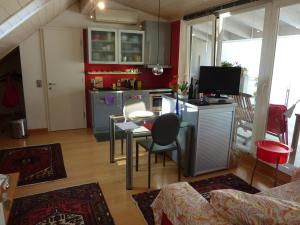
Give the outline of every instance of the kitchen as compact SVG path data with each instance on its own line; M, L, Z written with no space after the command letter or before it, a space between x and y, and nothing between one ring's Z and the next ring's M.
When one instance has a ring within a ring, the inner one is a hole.
M158 53L155 46L157 46L157 22L153 21L144 21L141 26L142 31L101 29L99 28L84 30L84 39L85 65L85 70L87 113L88 126L92 126L94 133L108 133L109 126L108 119L109 115L122 115L122 109L125 101L129 99L141 99L145 104L148 110L154 110L158 112L161 110L162 98L162 93L170 93L169 83L174 79L177 79L178 61L175 57L170 57L178 54L178 50L179 22L170 23L166 22L160 22L160 48ZM160 76L153 75L152 68L158 63L164 67L164 73ZM105 104L105 99L108 95L116 101L110 104ZM101 51L107 52L112 52L112 54L102 55ZM100 42L107 43L109 38L111 45L98 43ZM96 49L99 45L101 50Z

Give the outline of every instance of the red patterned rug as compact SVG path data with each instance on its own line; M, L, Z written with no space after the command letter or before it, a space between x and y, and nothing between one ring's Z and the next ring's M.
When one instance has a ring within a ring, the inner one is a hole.
M232 174L225 175L198 181L188 183L205 198L209 201L210 197L209 192L213 190L224 189L234 189L242 191L253 194L259 192L259 190L253 187L238 177ZM148 224L149 225L154 225L154 221L152 209L150 206L158 194L160 190L153 190L155 191L146 192L138 194L132 196L136 202L144 217Z
M7 173L20 172L20 176L18 184L19 186L24 185L42 182L64 178L66 177L66 171L64 165L62 153L60 144L51 144L47 145L33 146L18 148L8 149L4 150L0 150L0 173Z
M92 183L49 192L20 198L14 200L9 219L8 225L76 225L114 225L113 219L110 213L101 190L97 183Z

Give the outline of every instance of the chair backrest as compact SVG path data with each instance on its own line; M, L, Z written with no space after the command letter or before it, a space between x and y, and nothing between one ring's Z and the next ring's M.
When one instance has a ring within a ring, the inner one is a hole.
M151 132L154 143L164 146L172 143L177 140L176 139L178 135L180 126L180 122L178 117L176 114L172 113L168 113L160 116L154 121Z
M267 128L267 132L270 132L278 135L287 132L288 127L287 120L286 116L283 114L287 111L287 107L284 105L280 105L270 104L269 107L268 117Z
M146 107L144 102L140 100L132 99L128 100L124 103L123 111L123 115L127 121L129 114L135 111L146 111Z
M243 93L238 94L240 95L234 96L233 97L234 99L237 104L236 113L237 118L240 120L243 120L252 123L254 119L254 110L251 103L251 100L250 100L253 96L249 94Z

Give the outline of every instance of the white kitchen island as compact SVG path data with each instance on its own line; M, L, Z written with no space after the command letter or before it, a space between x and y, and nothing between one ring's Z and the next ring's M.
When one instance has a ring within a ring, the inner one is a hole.
M202 106L198 106L195 104L189 103L188 100L179 100L180 108L180 116L182 121L190 123L193 127L192 137L189 149L185 149L182 156L184 171L188 171L185 175L193 176L218 170L227 169L229 165L230 153L232 144L234 125L235 107L235 103L223 104L213 104ZM170 95L164 95L163 98L162 109L162 113L175 112L176 99Z

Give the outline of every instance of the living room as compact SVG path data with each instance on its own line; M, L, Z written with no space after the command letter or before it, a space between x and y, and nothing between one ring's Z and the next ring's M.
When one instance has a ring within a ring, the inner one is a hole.
M271 214L259 208L260 216L250 214L247 222L232 214L228 217L219 217L225 204L214 204L223 197L229 197L237 201L241 199L253 206L249 198L260 196L271 196L256 200L290 210L292 215L299 213L299 193L294 191L298 184L297 178L300 162L300 155L297 150L300 118L296 107L299 99L297 84L296 54L300 35L299 25L300 0L250 0L244 1L226 0L196 1L162 0L148 1L126 0L5 0L0 3L0 98L2 102L0 109L0 173L10 175L1 177L0 221L4 224L150 224L297 224L300 220L296 215L281 220L278 211ZM203 79L206 71L210 77L218 73L226 75L226 82L221 82L222 86L210 89ZM283 158L270 158L260 154L266 144L271 144L274 151L283 148ZM207 92L215 94L218 98L208 97ZM162 149L152 141L168 147ZM284 198L275 194L283 191ZM231 87L225 87L227 80ZM222 189L236 189L228 192Z

